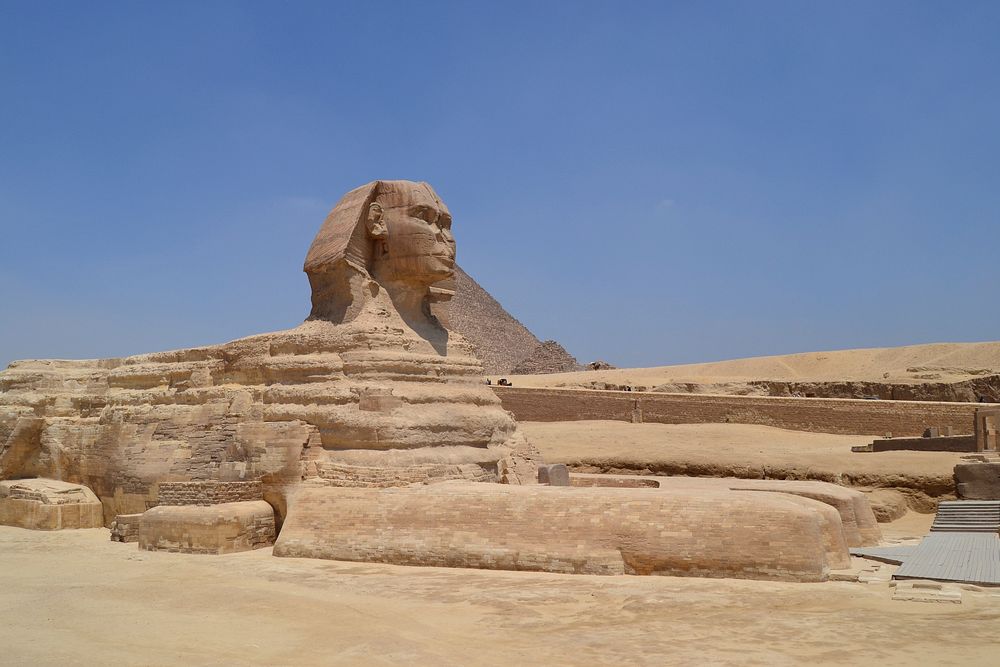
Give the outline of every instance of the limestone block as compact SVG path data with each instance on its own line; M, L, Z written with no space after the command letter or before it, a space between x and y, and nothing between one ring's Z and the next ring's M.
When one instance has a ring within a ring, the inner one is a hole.
M570 479L568 469L565 464L549 464L547 465L540 465L538 471L538 480L540 484L547 484L551 486L570 486Z
M1000 463L988 462L971 462L957 464L954 468L954 475L956 483L958 497L962 499L975 500L1000 500Z
M0 481L0 524L32 529L45 530L96 528L103 526L103 506L95 494L89 489L81 485L48 479L26 479L18 480Z
M207 505L161 506L150 509L141 516L139 527L139 548L145 550L205 554L220 554L244 551L271 546L275 537L275 521L273 509L266 501L251 501Z
M696 494L647 489L516 486L454 482L425 487L382 489L357 489L305 486L291 497L287 519L275 546L274 555L415 565L600 574L650 574L814 581L825 580L831 567L843 568L850 560L837 510L816 500L779 494L712 491Z

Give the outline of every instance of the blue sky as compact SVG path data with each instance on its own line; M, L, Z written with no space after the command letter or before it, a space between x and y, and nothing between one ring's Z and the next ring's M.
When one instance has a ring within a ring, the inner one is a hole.
M583 362L601 358L620 365L653 365L813 350L1000 338L998 238L1000 201L1000 2L383 2L379 3L233 2L5 2L0 9L0 365L17 358L114 356L212 343L297 325L308 313L308 288L301 261L326 212L346 190L378 177L426 180L433 184L454 213L460 263L540 338L556 338Z

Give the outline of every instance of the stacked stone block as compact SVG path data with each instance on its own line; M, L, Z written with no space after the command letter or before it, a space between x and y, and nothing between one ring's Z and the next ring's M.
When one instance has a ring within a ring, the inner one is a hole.
M95 494L89 489L81 485L49 479L25 479L21 480L0 481L0 524L36 530L51 530L93 528L103 527L103 506Z
M139 527L142 514L121 514L116 516L110 527L111 537L112 541L125 543L138 542L139 538Z
M254 501L204 505L160 506L149 510L142 515L139 528L139 548L145 550L200 554L221 554L244 551L270 546L275 540L275 521L273 509L266 501Z
M174 506L193 505L207 505L258 500L262 499L263 489L260 481L236 481L232 482L208 480L207 481L169 482L160 482L158 497L160 505Z

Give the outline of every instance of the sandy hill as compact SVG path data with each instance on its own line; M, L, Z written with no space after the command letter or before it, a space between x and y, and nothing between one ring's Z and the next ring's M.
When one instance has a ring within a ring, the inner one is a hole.
M579 367L575 359L554 341L542 342L533 334L460 267L456 267L455 280L455 295L449 305L449 327L463 335L473 346L478 357L482 360L485 372L490 375L509 374L518 364L525 363L523 367L533 373L557 372L575 369Z
M837 397L878 396L882 398L934 398L935 386L963 384L961 397L946 398L942 393L939 400L977 400L981 395L991 399L1000 370L1000 342L977 343L940 343L890 348L879 348L818 352L740 359L698 364L576 372L539 376L528 375L516 377L519 386L610 388L626 385L647 390L770 395L812 395Z

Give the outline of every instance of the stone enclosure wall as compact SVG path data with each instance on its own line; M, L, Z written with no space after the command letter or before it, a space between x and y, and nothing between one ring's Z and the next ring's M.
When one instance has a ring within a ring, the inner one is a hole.
M870 450L876 452L889 451L943 451L965 453L971 453L976 451L976 440L974 435L964 435L962 436L949 436L881 439L873 441Z
M638 421L657 423L737 423L765 425L794 430L852 435L863 435L891 433L896 436L920 436L928 426L951 427L956 434L972 433L977 404L936 402L734 396L539 388L493 387L505 407L520 421L547 421L603 420Z

